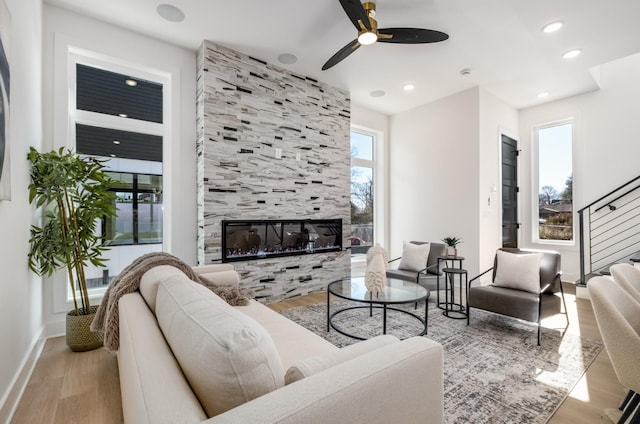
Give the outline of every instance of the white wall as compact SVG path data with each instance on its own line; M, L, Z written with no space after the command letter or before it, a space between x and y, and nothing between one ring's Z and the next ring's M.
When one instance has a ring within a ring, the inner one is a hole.
M27 377L30 368L42 345L43 316L42 311L42 281L27 269L27 256L29 249L29 229L34 220L34 215L28 201L29 170L26 157L30 145L41 147L42 139L41 63L42 43L42 6L40 0L6 0L12 18L9 60L11 76L10 123L12 194L12 201L0 201L0 327L0 422L7 422Z
M124 64L164 73L168 76L172 104L170 146L164 153L164 167L165 201L169 206L165 211L165 217L170 223L170 233L165 235L165 250L192 264L196 264L196 188L195 167L196 115L195 111L196 81L196 52L150 38L131 31L64 10L50 5L45 5L43 25L43 85L45 150L59 146L73 145L65 136L67 121L64 84L59 83L61 77L64 82L65 75L57 75L64 66L65 54L56 57L56 49L61 39L76 47L93 52L104 58L114 58ZM52 304L54 295L51 285L45 285L44 305L46 321L53 326L51 332L61 331L64 317ZM62 95L54 95L54 90L59 90L62 85ZM167 30L172 30L171 23L167 22Z
M376 181L382 181L384 188L382 192L378 191L379 185L376 185L376 209L374 212L374 217L384 217L381 221L376 221L375 225L376 231L374 235L376 242L388 248L390 241L389 212L389 161L390 151L389 116L352 103L351 106L351 124L352 128L361 129L372 131L377 134L377 140L378 144L376 154L376 158L382 158L382 161L377 161L376 177Z
M479 140L480 124L480 89L474 88L393 116L390 120L390 214L391 238L390 249L392 258L400 255L403 240L438 241L447 236L461 237L464 243L459 246L459 254L466 258L464 265L470 276L475 275L479 266L478 254L479 242L478 216L480 212L478 186L480 144Z
M479 244L478 248L480 271L483 271L493 266L494 251L502 246L502 216L501 193L501 135L504 134L518 141L518 111L514 108L484 90L480 89L480 136L478 190L480 212L478 216L479 220Z
M640 109L640 53L600 66L601 90L523 110L520 113L520 132L525 160L521 161L524 176L529 179L522 186L521 196L533 200L530 180L531 170L531 130L533 126L571 117L575 117L574 136L574 207L576 211L618 186L640 175L640 143L638 139L640 132L640 121L637 114ZM540 245L534 245L531 240L531 216L530 208L523 215L524 230L523 234L524 244L540 248L549 247L561 251L562 256L563 280L574 281L579 278L579 257L578 244L571 247ZM573 217L577 222L577 214Z

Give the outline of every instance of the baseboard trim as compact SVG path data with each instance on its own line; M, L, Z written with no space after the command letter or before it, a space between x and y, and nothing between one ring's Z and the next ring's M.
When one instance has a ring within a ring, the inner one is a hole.
M26 388L37 362L41 355L47 338L45 335L45 327L42 327L39 333L35 338L30 348L12 382L9 389L2 400L0 400L0 422L9 423L13 416L16 410L20 400Z
M590 300L590 298L588 292L587 287L582 285L576 285L576 298Z

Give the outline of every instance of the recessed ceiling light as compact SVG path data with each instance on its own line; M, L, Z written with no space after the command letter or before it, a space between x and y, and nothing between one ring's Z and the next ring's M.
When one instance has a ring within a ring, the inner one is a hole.
M118 116L124 118L128 118L128 115L126 114L121 113L119 114L118 115Z
M580 55L582 51L581 49L576 49L565 52L562 56L565 59L571 59L576 57Z
M544 98L550 95L550 93L548 92L541 92L536 96L539 98Z
M406 91L411 91L415 89L415 85L410 83L403 85L403 90Z
M296 63L298 59L295 55L288 53L283 53L285 54L280 54L277 58L280 63L287 64L292 64Z
M466 77L470 75L471 75L471 69L469 68L465 68L461 70L459 72L462 77Z
M160 4L157 8L157 13L163 18L169 21L174 22L180 22L184 20L185 16L183 12L178 8L170 4Z
M136 80L130 79L126 79L125 82L125 84L132 87L137 86L138 82Z
M557 31L562 28L563 24L563 21L556 21L546 25L542 28L542 32L547 33L552 33Z
M372 91L370 94L371 97L382 97L386 95L386 92L382 90L374 90L376 91Z
M118 140L113 140L113 144L119 145L121 142Z

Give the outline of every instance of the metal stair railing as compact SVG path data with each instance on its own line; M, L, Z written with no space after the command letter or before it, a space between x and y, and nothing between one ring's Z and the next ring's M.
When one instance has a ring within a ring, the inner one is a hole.
M612 264L636 253L640 248L640 175L601 197L578 211L579 219L580 249L580 279L578 284L586 285L589 276L600 273Z

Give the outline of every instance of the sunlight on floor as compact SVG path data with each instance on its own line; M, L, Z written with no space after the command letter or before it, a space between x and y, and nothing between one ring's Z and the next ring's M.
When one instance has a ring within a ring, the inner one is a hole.
M583 376L574 387L569 396L572 398L585 402L590 402L589 391L589 385L586 376Z

